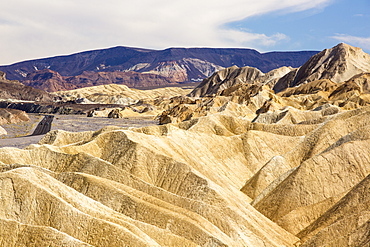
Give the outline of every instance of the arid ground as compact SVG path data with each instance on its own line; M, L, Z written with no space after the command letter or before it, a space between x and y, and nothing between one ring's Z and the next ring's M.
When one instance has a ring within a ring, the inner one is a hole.
M95 131L107 126L112 125L120 127L142 127L157 124L157 121L153 120L153 117L135 117L114 119L110 118L100 117L89 118L84 115L55 115L52 123L51 130L62 130L75 132L88 131ZM38 123L44 118L44 114L29 114L30 120L29 122L24 122L16 124L7 124L2 126L9 134L0 138L0 147L12 147L23 148L31 144L39 142L38 141L45 135L31 136Z

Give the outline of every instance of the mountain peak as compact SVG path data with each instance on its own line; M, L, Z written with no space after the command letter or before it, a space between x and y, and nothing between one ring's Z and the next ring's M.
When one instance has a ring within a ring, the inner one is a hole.
M326 49L329 54L340 56L346 56L346 58L354 57L358 57L359 58L365 56L369 56L369 54L365 53L361 48L352 46L348 44L344 43L339 43L339 44L330 49Z
M348 44L342 42L332 48L333 49L340 49L345 48L349 49L350 48L354 48L354 47Z
M291 77L283 78L275 85L274 90L279 91L283 90L287 87L291 87L316 80L325 79L329 79L332 81L337 83L348 80L355 75L358 74L370 71L370 55L366 53L360 48L354 47L344 43L341 43L330 49L326 49L313 56L302 66L298 70L292 81ZM289 78L289 82L285 80Z

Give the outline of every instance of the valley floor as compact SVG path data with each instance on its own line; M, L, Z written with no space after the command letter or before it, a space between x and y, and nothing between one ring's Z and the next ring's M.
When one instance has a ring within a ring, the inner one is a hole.
M84 115L62 115L58 114L54 115L54 119L52 123L51 130L63 130L72 132L95 131L110 125L121 127L141 127L158 124L151 116L122 118L116 119L101 117L97 117L91 118ZM30 121L16 124L11 124L3 125L3 127L8 133L8 135L0 137L0 148L5 147L12 147L23 148L31 144L37 143L44 135L35 136L31 136L38 123L42 120L44 114L35 114L29 113Z

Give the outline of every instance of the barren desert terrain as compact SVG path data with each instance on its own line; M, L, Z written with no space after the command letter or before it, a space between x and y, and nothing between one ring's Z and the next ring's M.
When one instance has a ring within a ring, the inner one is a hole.
M150 125L155 125L157 122L151 116L147 117L130 117L114 119L105 117L101 117L91 118L84 115L65 115L55 114L50 130L62 130L74 132L89 131L95 131L110 125L121 127L142 127ZM8 136L3 136L0 140L0 147L12 147L23 148L31 144L36 144L44 135L31 136L38 123L41 121L45 114L34 114L30 113L30 121L16 124L8 124L1 126L8 132Z
M342 43L314 55L300 68L283 67L264 73L256 68L232 66L216 72L191 91L169 96L135 98L114 92L116 86L105 86L104 94L96 94L102 86L59 93L61 98L68 97L76 105L85 100L114 103L118 100L126 105L89 110L85 115L54 115L51 131L42 136L1 139L0 158L0 246L230 246L235 247L254 246L335 247L370 246L370 55L355 47ZM29 114L30 121L2 125L9 136L32 132L42 115ZM18 119L24 112L14 112L14 116L6 113L8 121ZM137 90L134 95L143 95Z

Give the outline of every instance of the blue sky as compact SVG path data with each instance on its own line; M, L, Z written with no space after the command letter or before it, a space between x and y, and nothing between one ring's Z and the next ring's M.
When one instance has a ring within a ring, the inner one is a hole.
M296 50L309 49L320 50L334 46L340 42L345 42L355 46L360 46L364 51L370 52L370 0L337 0L329 2L327 6L321 6L308 10L290 13L284 13L284 11L278 11L248 18L234 22L225 24L225 28L229 28L243 31L263 33L269 36L279 33L285 35L285 38L276 43L273 49L278 50Z
M370 54L370 0L220 0L102 0L13 0L2 3L2 13L0 17L0 64L4 65L30 59L69 54L81 51L119 46L125 46L161 49L172 47L229 47L252 48L261 52L272 51L307 50L321 50L332 47L341 42L360 47Z

